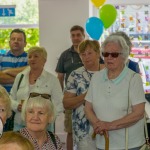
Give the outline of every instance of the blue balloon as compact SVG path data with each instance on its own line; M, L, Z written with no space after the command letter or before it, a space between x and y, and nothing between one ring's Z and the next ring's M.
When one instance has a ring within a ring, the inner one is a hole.
M99 39L101 36L103 32L104 26L102 21L100 21L102 20L96 17L91 17L89 18L88 18L85 25L86 31L91 38L95 40L99 40Z

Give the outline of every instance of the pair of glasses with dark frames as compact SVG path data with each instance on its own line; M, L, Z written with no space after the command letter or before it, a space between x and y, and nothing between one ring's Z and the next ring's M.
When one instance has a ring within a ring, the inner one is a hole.
M44 94L33 92L31 94L30 92L29 98L31 98L41 96L43 98L51 100L51 95L47 94Z
M111 57L116 58L123 53L113 52L112 53L106 52L102 52L103 57L109 57L107 56L111 55Z

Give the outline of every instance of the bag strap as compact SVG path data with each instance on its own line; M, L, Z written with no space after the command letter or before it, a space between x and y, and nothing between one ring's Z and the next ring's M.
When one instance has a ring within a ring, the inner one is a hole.
M51 131L48 131L49 134L52 140L53 144L54 144L56 149L57 149L57 145L56 141L55 136Z
M21 83L24 76L24 74L21 74L21 76L18 83L17 90L17 92L19 88Z
M128 102L127 115L129 112L130 102L129 97L130 87L131 81L134 76L136 73L133 73L133 74L130 79L129 83L128 94ZM125 128L125 150L128 150L128 128Z

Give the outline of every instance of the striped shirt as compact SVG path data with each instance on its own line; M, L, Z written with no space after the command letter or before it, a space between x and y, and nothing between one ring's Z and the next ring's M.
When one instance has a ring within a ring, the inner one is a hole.
M24 52L20 55L18 56L12 55L14 54L10 51L9 51L5 54L0 54L0 71L2 71L9 68L16 68L20 67L27 66L27 54L28 53ZM2 84L2 86L4 86L7 91L7 92L11 92L10 91L12 87L12 84Z

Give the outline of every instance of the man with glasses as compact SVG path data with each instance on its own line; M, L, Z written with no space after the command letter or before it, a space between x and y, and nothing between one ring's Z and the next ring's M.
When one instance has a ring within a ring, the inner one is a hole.
M26 36L24 31L20 29L14 29L10 34L10 38L9 42L10 50L5 54L0 54L0 83L3 87L4 86L8 93L9 93L11 89L15 79L16 75L23 70L27 65L27 54L24 50L25 47L27 43L26 42ZM5 130L12 130L13 127L12 126L13 122L8 120L4 129Z

